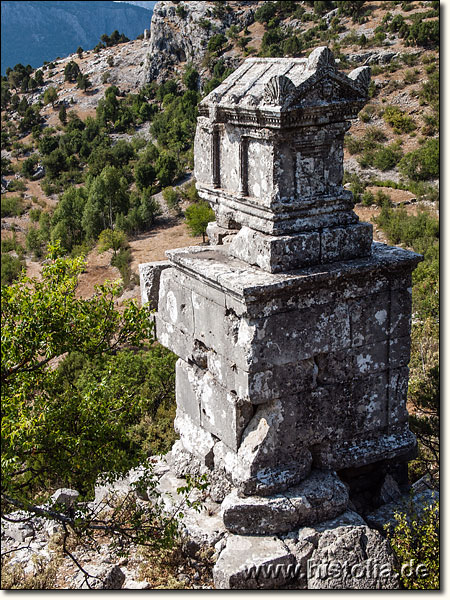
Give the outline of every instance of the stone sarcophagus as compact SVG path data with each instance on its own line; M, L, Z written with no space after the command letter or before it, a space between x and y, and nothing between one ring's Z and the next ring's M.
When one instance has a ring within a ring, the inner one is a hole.
M176 371L177 415L175 425L180 437L171 454L179 474L195 469L209 471L213 498L220 503L223 522L230 531L242 534L270 534L336 516L345 510L350 494L338 476L348 481L367 471L372 485L413 456L416 442L409 429L406 410L411 314L411 274L421 257L411 252L373 243L371 225L359 222L353 210L352 195L342 186L344 133L367 99L369 68L357 69L347 76L339 72L328 48L318 48L307 59L250 59L201 102L195 146L196 179L200 196L211 203L218 220L209 227L211 239L225 243L168 251L169 267L161 272L156 328L159 341L179 356Z
M211 203L216 212L217 226L225 228L241 228L230 247L230 254L266 271L281 272L315 264L321 264L369 255L372 241L371 225L358 222L353 210L352 194L342 186L344 133L350 128L349 119L354 118L366 102L370 76L368 67L358 68L347 77L337 70L332 54L327 48L318 48L307 59L250 59L200 104L198 124L195 143L196 175L200 195Z

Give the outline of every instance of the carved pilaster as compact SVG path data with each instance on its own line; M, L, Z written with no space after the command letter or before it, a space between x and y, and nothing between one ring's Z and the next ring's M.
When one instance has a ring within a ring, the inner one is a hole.
M240 142L239 149L239 164L240 168L239 177L239 196L248 196L248 137L242 137Z
M212 167L213 184L214 188L220 188L220 130L216 127L214 127L212 133L211 155Z

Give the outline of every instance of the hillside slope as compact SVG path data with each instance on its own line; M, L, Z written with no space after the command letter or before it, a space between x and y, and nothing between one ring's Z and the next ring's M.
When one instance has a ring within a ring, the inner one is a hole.
M405 39L397 29L400 20L404 29L412 28L415 22L432 23L438 21L431 2L409 2L405 11L401 2L365 3L367 13L353 21L352 15L338 15L335 11L317 15L307 2L294 2L296 13L276 15L267 23L261 16L262 2L226 2L218 8L216 3L159 2L155 10L150 40L138 40L103 49L99 52L85 51L80 57L75 54L45 67L43 84L26 92L10 87L11 102L4 111L3 88L13 84L2 82L2 161L11 166L4 170L5 183L18 179L18 183L2 194L2 205L19 192L26 206L19 216L5 210L2 238L10 237L13 228L22 245L29 229L35 227L28 215L32 209L53 212L66 186L85 183L91 158L75 153L78 163L74 172L70 155L64 159L67 163L58 176L30 179L23 175L22 162L31 157L45 165L51 159L40 151L41 141L24 125L23 112L17 113L20 101L40 111L42 131L69 139L75 137L59 119L60 107L84 120L88 117L95 118L106 90L113 85L119 92L118 105L127 105L126 112L137 100L132 98L142 89L142 97L137 103L148 103L149 108L136 126L110 122L106 134L113 146L120 139L131 142L134 136L156 144L176 162L178 176L188 175L192 166L192 146L195 121L192 92L186 91L186 70L191 62L196 65L199 77L194 83L200 97L215 87L230 71L248 56L307 55L314 47L329 44L346 72L362 64L370 64L372 71L371 100L348 132L344 159L347 185L355 194L356 210L362 220L369 221L380 212L382 203L387 199L396 204L405 204L408 211L416 212L418 206L426 206L438 213L439 125L439 51L435 43L418 44ZM147 233L141 232L138 240L130 240L133 272L138 263L146 260L159 259L172 240L166 229L156 236L151 227ZM74 82L65 81L64 68L73 60L84 74L89 77L92 86L85 92ZM39 266L30 252L25 259L30 273L38 272ZM190 244L187 231L180 228L175 245ZM52 87L58 95L55 106L42 100ZM135 168L146 148L135 153L130 165ZM375 239L387 241L382 231L376 227ZM424 155L428 171L419 169ZM157 160L150 158L151 167L157 171ZM92 261L98 266L100 257L95 256ZM220 44L212 47L211 40L219 40ZM66 153L66 143L59 146ZM170 185L166 182L155 189Z
M1 1L1 71L3 75L7 67L13 67L18 63L39 67L46 61L50 61L75 51L78 46L88 49L93 48L99 41L101 35L105 33L109 35L116 29L131 39L135 38L150 26L151 11L131 4L105 1Z

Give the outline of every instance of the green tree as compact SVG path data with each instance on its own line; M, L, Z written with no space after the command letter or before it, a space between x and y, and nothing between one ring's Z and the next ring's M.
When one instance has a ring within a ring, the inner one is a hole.
M80 45L77 49L77 54L79 59L81 59L83 57L83 53L84 51L82 47Z
M155 501L138 510L128 497L118 504L115 511L101 517L79 504L77 515L61 506L42 506L42 501L48 500L53 486L62 484L78 489L85 498L91 494L100 475L103 482L115 480L143 461L145 456L141 446L137 444L135 427L139 424L147 405L141 395L135 394L131 385L124 386L120 371L127 368L132 375L132 355L115 364L114 354L125 346L141 347L153 341L152 325L146 310L131 302L119 311L114 304L121 291L119 284L103 284L92 299L80 299L77 293L78 279L85 266L85 260L61 258L57 244L51 248L39 281L21 276L18 282L1 288L2 332L1 379L2 383L2 455L1 502L2 515L18 508L61 522L63 529L63 550L71 556L67 541L73 531L81 542L87 542L94 528L111 536L120 544L128 542L165 546L173 542L176 529L176 519L164 517L158 506L158 492L149 493ZM155 489L155 477L147 470L144 488ZM160 352L155 355L159 365L169 365ZM164 390L166 376L160 371L160 391ZM58 368L50 367L51 362L59 362L68 356ZM96 368L89 368L89 361L97 361ZM151 382L156 383L158 375L153 373Z
M276 13L276 7L274 2L265 2L256 10L255 15L255 20L261 23L266 23L274 17Z
M42 86L44 83L44 79L42 70L39 69L35 71L34 78L38 86Z
M142 190L150 186L155 182L156 178L156 173L155 169L151 163L144 157L137 162L134 169L134 174L137 187Z
M67 251L71 251L74 246L82 243L84 236L82 225L83 214L87 199L87 193L84 187L75 188L71 187L64 192L59 201L52 218L52 224L51 237L54 241L59 239L63 248Z
M221 51L227 42L227 39L225 35L221 33L219 33L214 35L210 38L208 42L207 49L209 52L218 53Z
M12 95L10 91L9 84L5 81L2 78L1 83L1 109L4 110L7 108L12 98Z
M183 82L187 89L196 91L198 87L199 75L198 71L190 64L186 66L185 71L183 75Z
M79 76L81 72L78 64L74 61L70 61L66 66L64 70L64 80L70 82L76 82L78 77Z
M62 104L60 109L58 115L60 121L64 126L67 122L67 110L65 106L65 104Z
M23 175L29 179L32 177L39 159L37 154L33 154L33 155L24 160L22 164L22 168L21 170Z
M128 246L128 242L126 234L120 230L112 230L108 229L101 232L99 236L98 243L98 249L100 253L104 252L108 250L112 250L115 257L117 252L122 249L126 249Z
M120 214L127 214L130 204L130 199L128 191L128 183L119 169L113 166L105 166L99 176L95 177L90 177L87 184L88 198L83 214L82 224L88 238L92 239L97 237L103 229L114 229L116 217Z
M84 75L80 73L77 78L77 87L83 91L86 92L88 88L92 86L92 84L87 75Z
M46 105L50 103L52 104L52 108L54 108L55 102L56 102L58 97L58 93L55 87L51 86L45 91L44 96L44 104Z
M202 235L204 243L205 241L206 230L208 223L215 220L215 215L213 210L212 210L207 202L198 202L190 205L185 211L186 221L187 225L191 232L191 236L198 236Z
M439 139L432 138L428 140L418 149L406 154L399 164L399 171L405 176L415 181L425 180L439 177L440 164L439 157Z

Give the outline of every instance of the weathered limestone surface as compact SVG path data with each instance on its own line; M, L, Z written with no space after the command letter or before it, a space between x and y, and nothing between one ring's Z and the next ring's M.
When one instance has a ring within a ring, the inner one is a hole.
M422 257L412 252L372 242L372 225L358 222L351 193L343 187L343 136L367 99L370 70L362 66L346 76L338 71L329 48L316 48L307 59L249 59L200 103L195 145L195 172L199 195L213 206L217 221L208 225L213 245L167 251L168 261L145 286L153 291L159 283L159 299L155 318L158 340L177 355L177 416L174 424L181 438L172 449L169 462L177 475L207 472L211 482L212 512L230 534L214 571L217 587L252 589L290 585L297 576L285 568L304 566L309 559L327 560L333 557L385 560L393 567L386 543L359 518L348 517L348 508L368 504L371 509L400 491L394 478L414 454L417 442L409 429L406 407L411 317L411 273ZM312 589L361 589L396 588L395 579L368 575L363 582L344 573L323 583L318 575L296 583ZM312 537L290 535L301 526L313 526ZM262 575L261 568L278 563L285 571ZM246 569L257 564L261 569L252 579ZM284 541L269 536L288 534Z
M414 450L415 440L408 428L405 405L408 376L410 312L411 301L410 272L420 257L412 253L374 243L372 256L280 275L265 273L230 256L224 246L168 252L173 268L165 270L161 276L160 302L156 323L159 340L179 356L177 397L179 410L203 431L209 433L208 460L212 463L211 450L214 445L215 463L242 492L266 494L294 485L306 477L312 463L321 468L341 469L392 458L401 453L406 455ZM202 441L192 442L196 429L188 427L186 447L202 447Z
M271 589L276 588L288 582L292 577L292 572L285 567L295 566L295 558L284 543L277 538L236 536L232 535L228 539L226 547L221 554L214 569L214 580L216 588L221 589ZM278 567L278 574L272 577L266 573L271 573L270 567Z
M292 530L297 526L317 523L325 519L329 519L342 513L346 509L348 501L348 492L345 486L333 472L312 471L308 478L296 486L291 488L286 492L267 497L251 496L246 496L234 490L222 501L221 512L224 523L229 531L243 535L250 534L257 534L284 533Z
M139 265L141 296L141 301L142 305L148 304L148 308L151 310L156 310L158 306L160 279L161 274L163 270L171 266L168 261L158 261L154 262L146 263Z
M313 552L309 566L308 589L358 589L362 590L379 589L400 589L399 581L394 568L394 556L386 540L382 538L380 534L366 526L347 527L343 526L325 531L319 538L317 549Z

